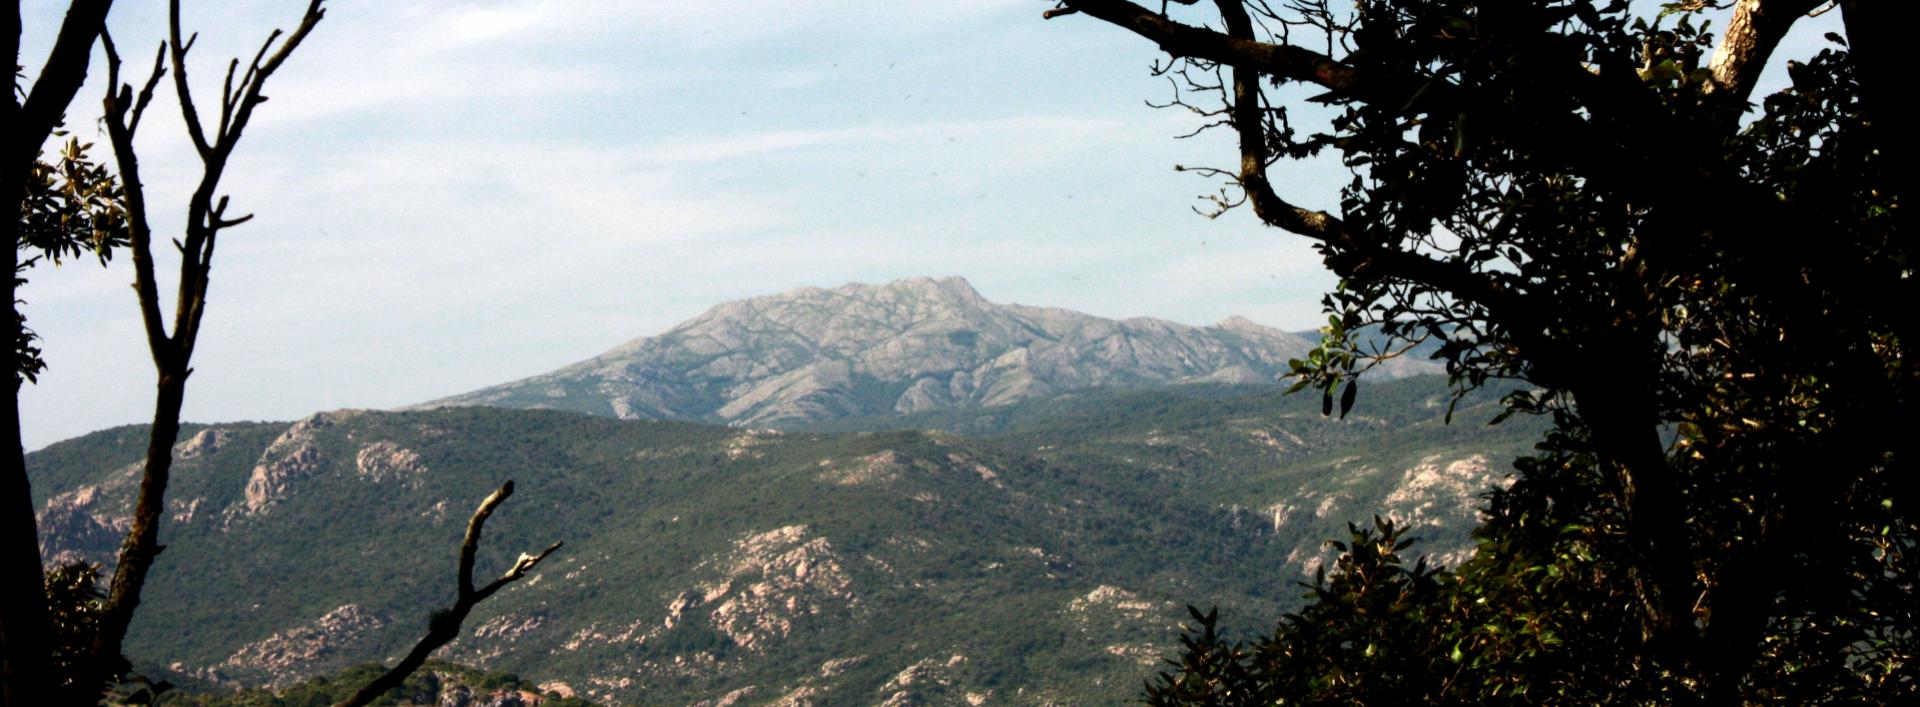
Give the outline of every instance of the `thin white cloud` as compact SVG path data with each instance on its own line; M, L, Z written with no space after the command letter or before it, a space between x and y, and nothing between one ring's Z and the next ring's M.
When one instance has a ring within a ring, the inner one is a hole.
M540 29L542 25L553 21L556 8L551 3L496 6L466 6L449 8L426 34L430 38L427 46L440 50L475 44Z
M1110 142L1128 134L1124 121L1113 119L1085 119L1051 116L1025 116L969 121L935 121L906 124L877 124L847 128L795 129L670 139L658 144L632 148L629 157L656 165L672 165L723 162L807 149L920 144L938 148L942 141L963 139L993 143L996 152L1010 157L1027 157L1050 144L1061 149L1078 149L1089 145Z
M994 299L1190 321L1259 313L1207 293L1263 293L1252 267L1184 253L1201 239L1239 227L1187 214L1184 200L1207 185L1169 172L1178 155L1231 158L1230 143L1173 143L1188 117L1138 108L1157 86L1140 68L1152 48L1117 41L1111 74L1035 72L1049 49L1031 41L1039 7L1027 0L949 3L862 2L773 6L741 0L458 2L385 3L334 0L327 20L274 81L226 181L236 207L259 217L222 237L210 315L187 412L193 419L292 418L322 407L399 405L541 371L666 327L721 300L790 288L917 275L966 274ZM26 399L30 446L144 416L151 380L121 263L109 272L82 266L35 276L28 313L49 342L54 371ZM141 147L158 219L174 219L199 165L165 109L151 117ZM236 3L204 34L195 81L218 82L216 66L296 15L299 2ZM127 47L157 38L150 7L116 8ZM1288 256L1255 248L1237 253L1247 261Z

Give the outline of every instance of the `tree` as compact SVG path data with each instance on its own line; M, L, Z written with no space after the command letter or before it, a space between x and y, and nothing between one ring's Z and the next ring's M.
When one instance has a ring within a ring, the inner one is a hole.
M42 257L58 260L90 249L104 262L115 246L131 250L137 300L158 380L155 410L138 496L107 594L97 592L97 566L59 567L31 588L46 590L36 598L41 620L39 643L17 642L8 622L8 656L26 658L18 664L56 668L37 679L23 678L8 663L7 704L39 704L51 696L62 702L87 702L124 676L129 666L120 653L150 568L163 547L157 542L191 360L206 308L213 254L221 231L248 221L251 215L228 217L229 198L218 194L225 169L256 108L265 101L264 86L324 16L323 0L311 0L294 31L284 36L276 29L241 73L238 59L229 63L215 123L203 122L189 84L186 58L196 36L183 36L179 0L170 0L168 35L139 91L121 80L122 60L103 24L93 29L104 45L109 76L103 116L121 180L86 160L86 146L71 139L56 166L36 162L21 189L25 193L16 241L43 254L16 263L16 286L25 280L17 274ZM185 234L172 242L182 257L171 331L164 320L152 251L153 232L134 139L142 118L170 67L177 104L204 169L188 204ZM476 590L471 574L484 522L514 490L511 480L484 501L471 518L460 553L458 601L433 617L427 634L403 661L376 677L341 704L365 704L403 682L431 652L454 638L468 613L483 600L522 577L561 545L557 542L535 555L522 555L505 574ZM44 365L16 307L16 366L19 379L31 379ZM37 580L41 576L30 502L24 515ZM49 594L53 600L52 626L46 625ZM23 467L20 492L27 501ZM14 435L18 437L16 399Z
M25 227L31 220L27 184L37 182L42 145L62 122L64 111L85 80L94 41L102 30L112 0L73 0L52 49L31 88L24 90L17 72L11 100L0 109L0 125L7 125L5 161L0 166L0 192L23 206L20 218L6 220L9 257L16 277L6 279L6 299L14 304L16 378L13 392L0 405L0 456L5 456L5 467L0 469L0 573L10 579L0 583L0 703L7 706L43 704L49 692L51 642L30 485L26 475L19 423L18 390L26 372L39 362L18 309L20 260ZM0 15L0 51L15 58L16 68L25 66L19 59L21 25L18 1L11 11Z
M324 16L323 0L311 0L292 34L272 33L242 72L239 60L229 62L215 122L203 122L188 81L186 57L197 35L183 36L179 0L170 1L168 33L140 90L121 80L122 61L104 25L107 2L75 2L53 56L24 105L16 103L10 117L31 140L29 164L7 171L7 188L22 196L20 219L8 222L15 241L16 388L45 367L34 338L18 308L17 289L27 268L43 259L73 258L90 251L104 263L116 247L132 251L136 297L158 379L155 411L133 515L106 594L98 591L98 566L71 565L42 574L31 495L22 463L0 480L0 517L10 518L0 532L0 561L21 570L0 587L0 644L5 650L4 706L94 702L129 669L120 651L154 560L163 549L157 541L192 355L205 312L213 256L220 232L252 218L228 215L228 197L217 194L229 160L263 95L264 86ZM164 322L152 248L153 232L133 139L161 81L168 73L188 134L202 163L201 177L188 202L185 232L173 242L182 257L171 328ZM471 575L483 524L514 489L511 480L484 501L472 517L460 552L458 602L431 619L428 633L403 661L376 677L341 704L365 704L403 682L436 649L454 638L467 614L482 601L522 577L561 545L557 542L535 555L522 555L505 574L476 590ZM120 179L87 159L89 146L71 138L54 163L40 162L39 147L58 128L60 113L84 79L86 59L96 35L104 46L109 71L104 120ZM9 399L7 428L19 449L17 396ZM135 690L149 700L164 683Z
M283 40L276 30L235 83L238 60L230 64L212 140L200 119L187 82L185 58L193 39L182 39L177 1L170 3L170 35L138 97L118 79L121 63L104 28L110 0L76 0L70 8L52 53L30 93L17 86L8 113L14 161L4 168L4 190L21 198L20 218L9 221L15 277L9 281L14 302L16 386L0 423L12 441L7 471L0 472L0 513L0 562L11 568L0 603L0 644L5 646L5 672L0 691L6 705L42 704L57 693L65 700L94 694L126 670L120 648L154 557L159 553L158 530L192 352L204 313L210 266L218 233L250 217L227 218L227 198L214 196L228 161L262 95L264 83L322 17L321 0L312 0L297 30ZM151 442L130 530L116 565L109 592L83 625L91 645L83 656L73 653L74 627L63 624L57 636L49 630L46 588L52 586L69 599L85 595L69 586L92 581L92 573L63 572L51 586L43 581L31 496L19 443L18 386L36 375L45 364L18 308L22 271L43 257L57 260L91 250L104 261L118 245L132 249L136 276L135 288L159 380ZM154 269L146 201L132 138L166 65L171 58L177 99L205 169L188 206L188 226L178 245L183 260L171 334L163 323ZM105 119L122 181L85 159L88 146L71 139L55 165L40 162L41 144L60 126L66 106L83 82L96 36L105 44L110 67ZM20 28L17 1L6 34L17 57ZM55 659L69 682L58 692L50 682ZM39 251L22 261L21 250Z
M1911 188L1908 140L1889 107L1895 27L1913 28L1910 3L1840 2L1849 37L1789 72L1794 84L1748 123L1749 98L1780 39L1818 0L1739 0L1717 40L1699 14L1723 2L1674 2L1647 17L1620 1L1361 0L1349 12L1322 0L1217 0L1216 30L1122 0L1065 0L1047 16L1086 14L1154 41L1173 58L1155 69L1177 81L1176 103L1238 134L1238 168L1195 170L1227 179L1218 208L1249 206L1264 223L1311 239L1342 284L1323 300L1331 316L1325 340L1295 371L1343 411L1354 404L1358 372L1432 339L1459 390L1517 380L1509 412L1551 415L1556 427L1506 490L1492 494L1477 557L1452 574L1403 569L1397 530L1356 535L1342 566L1405 573L1403 581L1368 583L1341 571L1267 641L1226 647L1203 621L1192 665L1149 690L1160 701L1352 700L1345 677L1386 675L1380 651L1420 679L1371 696L1377 701L1745 702L1914 699L1915 571L1911 435L1899 429L1913 411L1916 283L1903 199ZM1350 171L1338 215L1296 206L1268 178L1275 163L1333 153ZM1304 89L1339 112L1325 129L1296 128L1286 99ZM1394 345L1376 348L1355 334L1376 326ZM1204 679L1232 673L1218 662L1233 662L1252 682ZM1362 635L1388 636L1385 644L1351 644ZM1380 600L1405 611L1360 611ZM1325 639L1356 652L1317 651ZM1359 553L1383 541L1391 552Z
M138 303L157 377L157 393L146 459L128 533L119 554L91 652L97 672L95 684L108 684L125 672L121 646L138 605L148 571L162 548L157 542L188 376L192 373L191 360L205 312L213 257L221 231L248 221L252 215L228 216L229 198L218 193L226 167L257 107L264 102L263 87L324 16L321 0L311 0L292 33L272 32L242 73L239 59L229 63L215 123L203 122L188 79L186 58L195 37L183 36L179 0L169 2L169 36L155 56L154 66L138 93L121 79L122 62L109 35L102 31L109 77L104 105L105 122L125 191L123 208L127 219ZM203 165L200 180L189 199L184 236L173 241L181 257L171 332L163 318L152 250L153 233L134 140L141 118L170 66L177 102L189 136Z

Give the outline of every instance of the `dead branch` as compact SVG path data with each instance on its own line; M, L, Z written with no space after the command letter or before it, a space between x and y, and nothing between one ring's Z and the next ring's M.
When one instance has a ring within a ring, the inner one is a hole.
M558 541L535 554L522 553L505 573L477 590L473 583L473 568L484 524L492 514L514 491L514 483L510 480L483 500L470 519L461 545L457 573L457 597L453 606L430 616L427 632L400 662L333 707L360 707L399 685L425 662L432 653L458 636L461 625L475 606L505 586L523 577L543 560L563 545Z
M91 649L97 680L105 685L123 665L119 654L150 567L163 548L157 541L187 378L206 303L211 265L218 233L247 219L226 217L227 197L215 198L225 169L261 96L264 84L324 16L321 0L310 0L297 29L278 44L278 50L267 56L283 33L274 30L238 85L226 90L211 139L196 107L188 84L186 57L195 37L182 35L179 0L169 3L169 37L162 45L153 68L138 94L120 78L121 60L110 38L103 35L110 78L104 102L105 121L123 185L138 304L157 375L157 394L144 471L130 527L120 552L98 632ZM152 251L153 233L133 139L158 82L170 70L186 127L203 163L201 178L190 199L184 237L172 240L182 256L171 332L164 322Z

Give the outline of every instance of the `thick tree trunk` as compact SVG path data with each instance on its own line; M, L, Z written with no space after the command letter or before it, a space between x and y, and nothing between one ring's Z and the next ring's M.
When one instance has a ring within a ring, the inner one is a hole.
M20 381L16 374L14 391L6 395L0 414L0 456L5 456L6 468L0 471L0 578L0 639L0 705L7 707L28 707L44 704L48 689L50 647L43 571L30 483L24 463L18 399ZM18 204L24 170L9 170L0 181L0 193L8 194ZM8 245L9 265L5 279L6 300L11 307L17 295L13 274L19 256L17 247ZM17 243L19 222L11 218L5 227L8 243Z
M17 394L5 396L4 410L0 412L0 443L6 450L6 469L0 471L0 574L6 578L0 581L0 648L4 653L4 681L0 683L0 705L7 707L26 707L45 704L41 696L47 693L49 647L46 599L34 508L22 454Z
M1793 23L1821 4L1825 0L1739 0L1710 64L1717 90L1726 92L1737 100L1746 101L1756 86L1765 63Z
M1692 616L1694 585L1686 522L1686 511L1661 444L1657 415L1650 396L1645 394L1644 379L1628 375L1573 387L1580 416L1591 432L1594 449L1604 467L1615 473L1630 540L1645 559L1645 576L1635 577L1646 622L1644 638L1661 654L1686 659L1699 643ZM1604 365L1589 370L1606 370Z
M46 704L51 694L51 648L43 573L30 483L25 471L18 399L20 381L16 370L16 382L0 413L0 454L6 457L5 469L0 469L0 705L7 707L35 707ZM94 41L102 30L113 0L75 0L70 5L50 53L31 88L21 97L19 78L15 78L15 93L0 112L0 173L0 194L18 209L24 194L26 176L46 139L85 80ZM20 3L16 1L10 9L0 12L0 53L9 56L17 68L26 64L19 56L21 30ZM4 226L10 262L5 275L5 299L12 308L18 295L14 277L19 260L19 213ZM18 323L8 336L19 336Z

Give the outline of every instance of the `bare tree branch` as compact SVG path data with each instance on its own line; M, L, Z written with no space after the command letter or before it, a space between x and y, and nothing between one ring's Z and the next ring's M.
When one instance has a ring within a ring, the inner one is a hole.
M1262 42L1253 39L1250 32L1245 36L1234 36L1176 22L1125 0L1066 0L1063 9L1084 13L1124 28L1152 41L1173 56L1194 57L1255 70L1287 79L1310 83L1337 90L1355 89L1364 76L1359 71L1327 55L1291 45Z
M129 85L121 83L120 71L122 62L109 33L102 32L102 42L107 58L109 92L103 102L105 121L122 182L129 227L129 246L136 273L134 285L150 350L156 366L164 366L163 354L167 349L167 340L158 305L158 293L150 244L152 235L138 158L133 146L133 140L139 121L159 80L166 72L165 67L158 59L137 98ZM164 56L166 48L163 44L160 54Z
M150 567L163 547L156 543L166 492L191 360L206 306L210 270L218 232L248 218L226 218L227 198L214 198L233 150L238 142L266 81L324 15L320 0L311 0L298 27L264 65L258 54L233 95L224 90L216 131L209 137L191 94L185 61L195 36L182 36L179 0L169 2L169 33L151 74L138 94L120 80L120 59L109 38L106 43L110 81L104 103L108 133L115 152L124 189L138 304L157 374L156 400L144 471L128 534L121 548L92 653L96 681L105 684L121 669L120 650ZM181 255L172 332L166 330L152 252L153 233L134 143L137 125L169 63L187 130L203 163L201 178L189 201L184 237L173 240ZM282 35L277 29L267 40L268 48Z
M1266 171L1271 158L1268 148L1260 85L1261 68L1233 65L1232 122L1238 133L1241 157L1237 183L1243 188L1256 215L1266 224L1362 255L1352 266L1355 272L1339 273L1345 277L1359 272L1432 285L1461 299L1492 308L1509 307L1507 291L1499 282L1460 263L1443 261L1380 244L1370 243L1331 214L1294 205L1275 193ZM1251 42L1253 24L1238 0L1217 1L1231 40Z
M397 686L422 665L431 654L457 637L461 625L474 607L507 585L522 578L563 544L557 541L536 554L523 553L505 573L477 590L473 583L473 568L484 525L493 513L514 491L514 483L510 480L484 499L471 517L461 545L457 568L457 594L454 606L430 616L428 631L397 664L339 703L334 707L357 707L365 705Z

